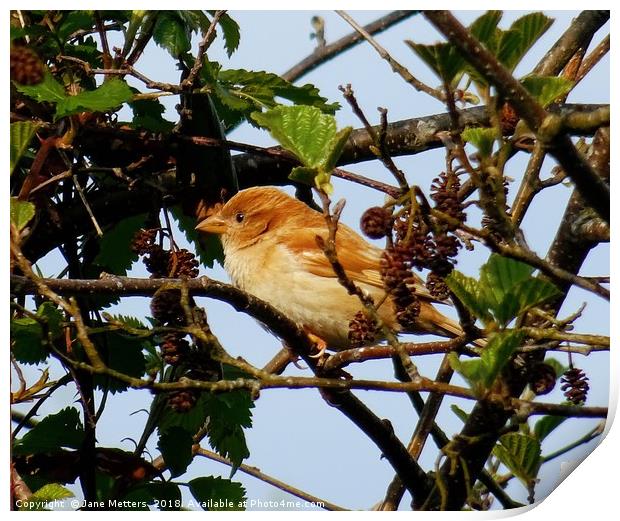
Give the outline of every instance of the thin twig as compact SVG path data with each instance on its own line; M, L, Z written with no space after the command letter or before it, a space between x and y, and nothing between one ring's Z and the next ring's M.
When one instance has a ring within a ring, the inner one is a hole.
M330 60L363 41L365 41L359 32L355 31L332 43L321 47L317 47L314 52L305 58L281 75L281 77L292 83L310 72L320 65ZM365 31L372 35L380 33L412 15L417 14L413 11L393 11L387 15L376 20L364 26Z
M344 508L308 493L264 473L255 467L250 466L242 463L238 466L238 470L250 475L283 491L329 511L347 511L348 509ZM196 454L232 467L233 463L229 460L212 451L199 447Z
M610 50L610 37L608 34L596 47L592 52L585 57L580 66L574 80L576 86Z
M336 9L336 13L351 25L357 32L363 36L384 60L388 62L394 72L400 75L407 83L411 85L417 90L425 93L439 100L443 100L441 92L428 86L413 76L410 71L391 56L369 33L344 11Z
M195 88L198 78L198 76L202 68L204 58L206 51L216 37L216 28L220 19L226 12L226 10L218 10L215 13L208 28L204 34L202 39L199 45L197 54L191 70L186 79L182 81L181 86L187 89L191 90Z
M96 232L99 237L103 237L103 232L86 198L82 188L78 180L76 175L74 174L72 178L74 185L87 212L92 222Z

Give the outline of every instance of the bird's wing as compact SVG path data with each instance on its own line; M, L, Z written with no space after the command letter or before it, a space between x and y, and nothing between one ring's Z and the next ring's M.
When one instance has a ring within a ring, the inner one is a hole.
M380 266L382 250L368 243L352 230L340 223L336 239L336 250L339 261L352 281L383 289L383 283L380 273ZM316 244L316 236L320 236L327 240L328 233L324 222L322 226L299 228L295 233L287 236L286 245L310 273L323 277L336 277L334 270L322 249ZM429 293L422 280L414 274L415 282L414 286L417 296L436 302L443 302L436 299Z

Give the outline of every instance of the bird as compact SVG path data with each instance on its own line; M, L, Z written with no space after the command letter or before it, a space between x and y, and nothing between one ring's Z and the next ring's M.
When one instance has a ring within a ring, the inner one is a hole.
M339 281L325 253L317 243L317 236L327 239L329 232L324 215L297 199L274 187L260 186L241 190L195 227L198 232L220 235L224 253L224 267L234 286L270 304L304 329L319 346L320 353L325 350L340 351L350 348L349 323L364 307L358 296L349 294ZM420 303L420 311L413 329L405 332L397 320L395 303L386 293L380 271L383 250L371 244L345 224L339 222L335 240L338 259L350 279L374 299L381 322L397 333L406 332L454 337L464 334L460 325L436 309L434 304L441 303L429 293L420 277L414 274L415 293Z

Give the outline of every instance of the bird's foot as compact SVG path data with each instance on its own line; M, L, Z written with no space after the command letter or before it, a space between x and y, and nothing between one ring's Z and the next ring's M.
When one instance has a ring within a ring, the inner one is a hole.
M308 356L311 358L318 359L320 360L326 356L327 344L322 338L316 335L304 328L304 330L308 336L311 341L315 344L315 348L317 352Z

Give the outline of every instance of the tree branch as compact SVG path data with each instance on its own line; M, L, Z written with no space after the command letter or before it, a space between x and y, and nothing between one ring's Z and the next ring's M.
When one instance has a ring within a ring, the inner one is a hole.
M354 46L364 41L362 35L356 31L353 32L330 44L316 48L314 52L305 58L280 76L290 82L294 82L301 77L305 75L324 63L343 53ZM416 14L415 11L394 11L368 24L363 27L366 32L371 35L377 34L382 32L403 20Z
M554 117L545 111L528 92L496 58L448 11L426 11L425 15L442 34L465 55L468 60L489 83L495 87L502 98L508 101L547 147L577 187L586 201L608 222L610 217L609 208L610 195L608 187L576 149L569 136L563 131L561 118Z

